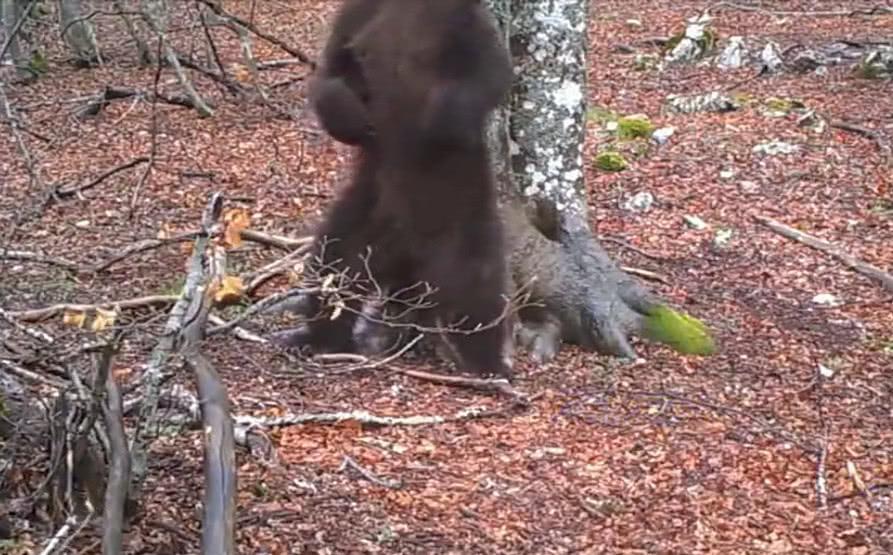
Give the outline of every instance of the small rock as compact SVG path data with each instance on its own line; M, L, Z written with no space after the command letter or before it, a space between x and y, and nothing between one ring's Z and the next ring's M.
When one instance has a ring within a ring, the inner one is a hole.
M791 62L791 67L795 72L805 73L812 72L827 64L827 61L822 54L812 49L807 49L798 53Z
M608 122L605 125L605 129L612 132L617 130L619 125L617 121L613 120Z
M761 143L753 147L752 152L764 154L771 156L782 154L791 154L797 152L800 146L776 139L770 141L765 143Z
M739 68L744 65L747 54L744 44L743 36L734 36L729 39L728 44L718 58L717 66L721 69L734 69Z
M755 193L759 191L760 187L756 182L748 180L744 180L739 183L739 187L742 192L749 194Z
M725 169L720 171L719 175L721 179L730 179L735 176L735 171L732 169Z
M814 109L810 109L797 118L797 122L798 126L810 129L817 133L822 133L826 127L826 123L824 119L816 113Z
M705 230L708 226L699 216L685 215L683 218L686 224L691 228L697 230Z
M643 27L643 25L641 21L637 19L627 19L625 22L626 26L630 28L639 28Z
M662 145L667 143L669 139L675 132L675 127L665 127L654 130L651 137L653 141L657 143Z
M822 364L819 364L818 369L821 376L825 378L831 378L836 373L833 369L826 366Z
M719 247L725 246L731 239L733 235L733 230L729 229L720 229L716 234L714 240L714 244Z
M762 51L760 57L764 70L770 73L774 73L780 70L783 64L777 45L773 42L769 41Z
M651 193L647 192L639 192L634 195L625 201L623 205L624 209L635 212L646 212L652 207L655 199Z
M824 306L837 306L841 304L841 301L835 295L828 293L821 293L814 296L812 300L813 303Z

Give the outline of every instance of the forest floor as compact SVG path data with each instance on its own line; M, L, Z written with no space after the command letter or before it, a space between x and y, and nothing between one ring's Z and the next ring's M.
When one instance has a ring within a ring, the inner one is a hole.
M676 131L665 145L639 143L625 172L588 174L592 227L619 263L660 274L667 283L649 282L656 292L711 325L721 350L710 358L684 357L657 345L637 343L642 360L626 366L567 345L555 362L536 368L518 357L516 387L537 397L521 410L492 395L419 381L386 367L371 371L308 377L274 349L225 336L209 338L202 346L227 384L235 412L260 415L366 410L379 416L452 415L474 406L493 410L491 417L423 426L297 425L270 431L277 457L267 461L238 450L237 542L241 553L536 554L604 553L695 554L805 553L859 555L893 553L893 317L890 292L827 255L779 236L752 218L765 215L827 240L871 264L893 271L893 172L883 147L893 144L893 83L855 77L850 66L830 66L825 75L788 73L756 77L754 66L726 73L709 64L637 71L634 53L661 54L644 39L671 36L708 3L661 0L593 1L589 97L595 113L642 114ZM6 87L10 102L28 122L25 136L40 176L31 180L10 133L0 133L0 224L7 231L4 248L43 252L86 267L137 241L196 229L210 192L223 191L228 206L248 207L255 229L295 237L322 212L349 162L349 152L322 135L305 106L304 66L294 65L264 73L271 104L234 99L201 78L198 89L215 103L215 117L203 119L187 108L129 100L115 101L91 119L73 117L89 96L109 85L152 90L156 70L138 67L114 20L98 17L108 63L99 69L74 69L59 49L50 50L50 71L33 85ZM18 311L64 302L88 303L179 291L192 244L185 242L147 251L98 274L80 275L52 265L0 261L0 307ZM193 430L163 436L152 444L148 498L126 534L126 553L192 554L199 547L203 433ZM853 2L764 2L786 11L821 8L825 13L776 15L756 10L716 9L714 23L721 39L741 34L760 46L769 38L786 47L891 38L893 15L851 16L826 13L853 8ZM311 54L317 51L335 1L285 2L227 3L227 8ZM166 318L160 309L124 313L119 322L132 328L114 371L126 383L138 378ZM750 101L734 112L673 115L663 109L667 95L704 93L719 88ZM108 169L149 153L153 126L159 134L153 168L128 218L143 165L116 174L74 198L47 199L47 188L88 182ZM764 108L769 97L797 99L825 118L872 129L874 138L829 126L820 133L798 125L796 113L774 118ZM230 272L253 270L283 254L248 243L229 254ZM58 317L38 324L61 344L78 345L87 333L63 325ZM768 156L752 149L775 138L798 146L796 153ZM590 159L610 141L594 116L586 155ZM223 60L239 61L238 41L221 31L218 42ZM623 208L630 196L650 192L655 202L645 213ZM285 57L274 46L258 41L254 48L261 61ZM38 546L50 534L37 527L20 545ZM179 91L172 72L163 71L160 87L171 94ZM78 540L85 553L99 552L92 531ZM685 225L686 215L703 219L705 230ZM186 29L175 36L185 50L193 39ZM283 280L268 283L262 294L286 289ZM834 295L835 304L815 302L821 294ZM347 456L368 474L343 464ZM728 230L731 238L719 245L717 235ZM192 387L186 370L177 380Z

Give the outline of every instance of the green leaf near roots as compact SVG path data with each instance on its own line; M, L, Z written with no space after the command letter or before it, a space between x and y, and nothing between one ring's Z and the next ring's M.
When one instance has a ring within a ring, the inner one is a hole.
M596 157L595 164L598 169L605 171L621 171L627 168L628 163L622 155L613 151L599 153Z
M656 308L645 318L645 322L643 335L651 340L668 345L676 351L684 354L703 355L709 355L715 352L714 340L705 324L696 318L684 313L678 312L664 305L663 305Z
M49 65L47 60L41 51L37 50L33 52L29 65L29 69L33 72L38 75L47 73L49 70Z
M619 139L627 139L646 138L650 137L654 130L654 126L646 116L628 116L619 119L617 131Z

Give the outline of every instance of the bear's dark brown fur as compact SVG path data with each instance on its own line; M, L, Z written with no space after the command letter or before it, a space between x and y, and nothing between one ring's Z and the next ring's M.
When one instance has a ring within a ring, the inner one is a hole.
M475 333L452 333L448 336L461 369L481 374L511 375L511 366L506 350L512 339L506 322L493 325L505 312L508 279L502 227L497 215L496 193L485 138L485 119L508 91L512 76L509 57L484 7L476 0L348 0L335 20L310 96L322 126L337 140L359 147L352 181L336 200L316 234L315 254L322 264L347 270L350 275L365 274L367 269L378 284L393 292L423 281L437 288L429 300L435 305L414 316L424 326L457 327L467 331L483 325ZM358 304L334 320L322 319L309 322L304 333L291 339L320 350L354 350L352 329ZM368 246L372 248L368 266L361 260Z

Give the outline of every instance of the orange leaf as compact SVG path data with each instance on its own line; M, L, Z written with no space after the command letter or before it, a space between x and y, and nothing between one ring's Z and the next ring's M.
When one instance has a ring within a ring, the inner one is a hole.
M213 294L215 303L220 304L230 304L236 302L243 296L245 287L241 279L237 276L224 276L215 289Z
M228 247L235 248L241 246L241 232L250 226L250 216L246 209L240 208L234 208L226 212L224 216L225 229L224 232L224 244Z

